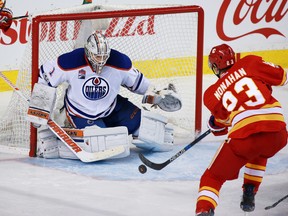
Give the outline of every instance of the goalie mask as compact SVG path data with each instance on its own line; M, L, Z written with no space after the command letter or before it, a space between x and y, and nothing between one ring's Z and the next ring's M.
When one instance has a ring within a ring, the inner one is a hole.
M102 34L100 32L96 32L94 33L88 37L86 44L84 46L86 56L93 69L93 71L100 75L101 72L103 67L108 59L109 58L111 49L110 49L107 38Z
M212 48L209 55L208 63L210 68L218 78L220 77L221 73L225 71L229 68L233 66L235 62L235 54L232 48L226 44L221 44L223 45L219 45Z

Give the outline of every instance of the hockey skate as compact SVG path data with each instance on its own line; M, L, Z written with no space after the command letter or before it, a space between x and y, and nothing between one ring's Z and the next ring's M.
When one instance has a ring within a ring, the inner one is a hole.
M215 210L211 209L207 212L207 211L200 212L195 215L197 216L214 216L214 211Z
M250 212L254 211L255 207L255 195L254 190L255 186L251 184L247 184L242 188L244 188L243 193L242 200L240 204L240 208L245 212Z

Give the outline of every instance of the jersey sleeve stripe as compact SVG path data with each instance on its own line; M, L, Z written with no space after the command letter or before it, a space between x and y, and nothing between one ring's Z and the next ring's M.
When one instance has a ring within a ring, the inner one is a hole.
M135 88L134 86L133 91L137 91L141 83L143 78L143 74L141 73L139 73L140 77L139 75L138 78L135 84L134 83ZM136 87L135 85L136 83Z
M262 115L258 114L260 115L252 116L248 117L236 123L230 131L228 136L237 130L238 130L245 127L250 124L258 122L259 123L266 121L272 121L285 122L284 120L284 116L279 114L268 114L270 115L264 114Z
M254 110L256 109L251 110L247 110L242 112L235 116L232 120L232 125L236 125L239 122L248 118L249 117L257 116L257 118L262 119L262 118L259 117L262 115L264 120L265 119L268 118L269 115L273 115L275 114L284 116L283 115L283 109L280 107L271 107L273 108L269 108Z
M47 77L46 72L45 72L42 64L40 68L40 73L39 74L40 78L44 81L51 87L52 87L52 86L48 78Z
M283 79L280 85L282 86L287 84L288 82L288 74L287 70L284 70L284 74Z

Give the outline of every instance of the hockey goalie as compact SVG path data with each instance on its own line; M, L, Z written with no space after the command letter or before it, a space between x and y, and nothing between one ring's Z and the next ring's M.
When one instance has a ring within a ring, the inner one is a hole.
M57 59L49 60L39 68L39 79L33 88L27 118L36 127L40 127L39 132L38 155L47 158L63 158L78 159L61 141L59 141L49 129L45 129L48 120L54 116L53 112L55 104L55 88L63 83L68 85L63 101L66 115L66 119L71 127L65 131L86 151L91 152L100 151L118 146L124 146L126 151L110 158L118 158L127 157L130 153L130 147L134 145L139 148L155 151L170 151L173 147L173 125L169 123L167 118L159 114L142 110L126 98L119 94L121 86L136 94L143 95L142 103L147 103L171 113L182 108L181 101L175 90L170 86L161 90L155 88L150 82L140 71L133 67L131 60L127 55L109 47L108 40L102 33L96 31L88 37L83 47L78 48L68 53L60 55Z

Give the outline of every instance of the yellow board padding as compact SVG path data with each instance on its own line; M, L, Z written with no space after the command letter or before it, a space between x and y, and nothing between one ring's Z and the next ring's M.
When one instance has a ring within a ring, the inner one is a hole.
M250 52L241 53L241 57L252 54L255 55L261 56L263 59L264 60L268 62L274 63L275 65L279 65L284 68L288 68L288 63L287 58L288 54L288 50L272 50L268 51L264 51Z
M196 61L195 57L183 57L181 58L172 58L151 60L137 61L133 62L134 67L138 69L145 74L146 78L158 78L162 77L183 76L187 76L195 74L195 61ZM288 50L271 50L267 51L256 51L250 52L240 53L240 58L250 54L261 56L264 60L281 66L284 68L288 68L288 63L287 58L288 54ZM10 71L3 71L4 75L15 84L17 79L18 74L18 70L12 70ZM208 66L208 56L203 56L203 74L213 74L213 73ZM12 89L0 78L0 92L5 91L11 91Z
M137 61L133 61L133 66L139 70L148 78L172 77L175 76L187 76L195 74L195 65L196 58L194 57L183 57L179 58L175 58L159 59L153 60Z
M133 62L134 66L144 73L146 77L150 78L169 77L177 75L178 76L185 76L195 74L195 57L188 57L184 58L177 58L159 59L155 60L137 61ZM251 54L261 56L265 61L274 63L274 64L282 66L284 68L288 68L288 62L286 58L288 55L288 50L269 50L265 51L257 51L240 53L240 58ZM208 56L203 56L203 74L214 74L208 66Z
M2 71L3 74L14 84L16 84L16 82L18 74L18 70L13 70L9 71ZM11 91L13 90L1 77L0 79L0 92L7 91Z
M280 65L283 68L288 68L288 63L287 58L288 54L288 50L267 50L265 51L256 51L246 52L240 53L240 58L241 58L248 55L254 55L261 56L265 61L273 63L276 65ZM213 74L213 73L208 66L208 56L204 56L203 62L203 73L206 74Z

